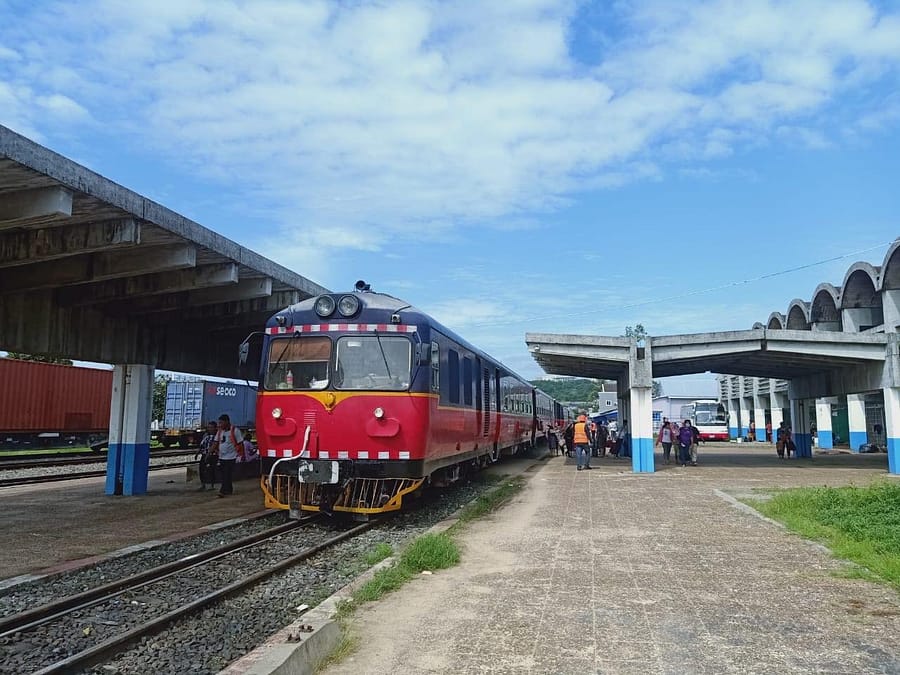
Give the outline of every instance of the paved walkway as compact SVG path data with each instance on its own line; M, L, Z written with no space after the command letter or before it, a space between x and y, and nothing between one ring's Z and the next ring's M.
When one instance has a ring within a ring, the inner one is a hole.
M749 487L865 483L885 475L885 457L841 456L779 463L772 452L755 449L702 453L700 467L667 467L653 475L633 475L617 460L595 460L596 470L576 473L572 460L553 458L544 463L515 502L491 518L474 524L463 537L464 562L453 569L422 577L355 616L352 629L360 641L355 655L325 673L629 673L900 673L900 596L885 586L833 576L846 567L818 547L728 503L717 491L746 493Z

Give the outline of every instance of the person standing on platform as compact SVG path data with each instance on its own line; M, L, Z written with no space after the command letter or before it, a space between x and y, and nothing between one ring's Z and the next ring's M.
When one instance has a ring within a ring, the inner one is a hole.
M766 442L771 443L772 441L772 426L771 421L766 422L765 429L765 434L766 434L765 438Z
M585 415L580 415L574 425L573 441L574 441L578 471L585 469L591 469L589 462L590 458L590 434L588 425Z
M701 438L700 435L699 428L690 424L690 428L692 433L692 442L690 450L691 462L692 466L697 466L698 451Z
M598 429L598 441L599 455L601 458L606 456L607 447L607 443L609 435L609 429L607 425L601 422Z
M548 450L551 456L557 456L559 453L559 439L557 430L551 422L547 428L546 432L548 444Z
M668 419L664 419L658 435L656 445L662 445L664 457L664 463L668 464L670 460L671 451L674 438Z
M690 420L685 420L678 433L679 455L679 463L682 467L686 466L688 461L690 461L691 446L693 442L693 433Z
M199 465L198 470L201 483L200 492L205 490L208 483L211 489L215 487L215 469L217 461L216 457L212 452L212 445L215 440L217 432L217 423L214 421L209 421L206 426L206 432L201 440L198 453L194 456L196 460L199 456Z
M747 440L751 442L756 442L756 426L754 421L750 421L748 431Z
M221 470L221 485L218 497L224 497L233 494L232 478L234 466L240 451L242 450L243 438L240 430L231 425L230 418L227 414L222 414L218 419L218 431L213 445L214 451L218 456Z
M572 457L575 455L574 432L574 425L570 421L565 428L563 434L565 448L567 457Z

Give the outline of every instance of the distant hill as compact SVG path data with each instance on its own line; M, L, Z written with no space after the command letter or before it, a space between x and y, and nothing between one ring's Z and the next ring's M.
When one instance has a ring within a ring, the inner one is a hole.
M602 390L602 381L582 378L568 378L566 379L544 379L532 380L531 384L543 391L558 401L596 403L597 399L597 393Z

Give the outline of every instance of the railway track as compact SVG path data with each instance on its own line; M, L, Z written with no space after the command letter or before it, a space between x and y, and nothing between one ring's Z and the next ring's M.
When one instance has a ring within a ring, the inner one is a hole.
M29 610L0 619L0 670L25 664L39 674L74 672L106 661L142 638L157 633L176 620L196 614L205 608L250 587L372 527L376 523L370 522L339 533L315 527L319 517L315 516L289 523L145 571ZM223 570L233 572L231 581L222 585ZM250 568L259 570L249 575L240 572Z
M106 476L107 472L105 470L99 470L70 473L31 476L0 479L0 488L73 480ZM151 465L148 470L153 471L174 468L181 468L196 464L196 461L184 461L161 465Z
M60 466L73 466L106 462L106 454L97 454L92 456L56 458L22 459L18 457L14 459L0 459L0 471L7 470L17 470L35 468L50 468ZM180 450L176 451L151 451L150 459L196 455L198 450Z

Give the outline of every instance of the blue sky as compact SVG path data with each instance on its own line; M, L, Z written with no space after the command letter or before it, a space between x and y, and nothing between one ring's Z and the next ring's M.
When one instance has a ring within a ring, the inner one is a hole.
M526 331L620 334L628 324L642 323L652 335L747 328L799 297L808 300L820 280L838 284L855 258L878 264L898 229L900 206L900 5L862 0L674 3L654 0L607 2L276 2L105 0L70 2L0 0L0 122L334 290L349 289L357 278L412 302L530 378L541 374L523 344ZM840 260L750 283L729 284L841 256Z

